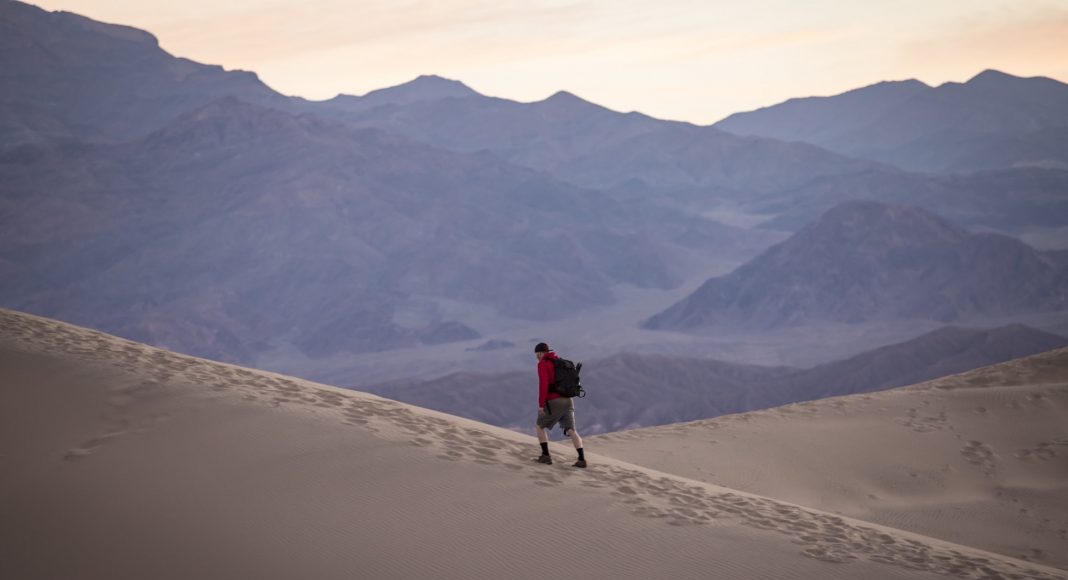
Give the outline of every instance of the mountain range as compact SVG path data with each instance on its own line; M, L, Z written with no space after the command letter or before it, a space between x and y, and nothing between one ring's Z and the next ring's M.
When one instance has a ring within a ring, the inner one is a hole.
M112 141L143 137L180 116L225 96L298 114L305 113L334 118L354 126L374 127L440 148L463 152L488 152L507 161L544 171L580 187L601 189L627 202L637 199L683 207L692 212L741 212L760 217L776 226L796 229L840 201L857 198L921 205L967 226L978 225L1018 234L1068 215L1062 193L1068 185L1068 172L1045 163L1046 169L986 164L976 170L1003 170L1002 187L973 192L973 184L957 177L915 174L850 151L831 153L824 143L785 142L782 135L736 137L727 123L705 126L659 120L636 112L618 113L561 90L541 101L526 103L481 95L460 82L430 75L361 96L342 95L320 102L277 94L248 71L228 71L168 55L149 32L103 23L65 12L49 12L12 0L0 3L0 17L17 33L0 40L1 85L8 96L0 114L0 146L60 137ZM1037 81L999 74L997 92L950 91L938 101L945 107L959 106L954 99L975 103L997 98L998 107L1029 103ZM1055 113L1064 84L1045 78L1042 102ZM1054 126L1053 113L1035 116L1027 125ZM864 103L851 108L872 111L880 107ZM835 101L830 110L849 108ZM917 80L897 84L923 86Z
M963 83L947 82L934 88L916 80L881 82L833 96L797 98L753 111L736 113L713 125L733 133L809 143L850 156L877 160L915 171L953 172L985 170L1024 166L1068 167L1068 86L1056 80L1041 76L1022 78L989 68Z
M456 152L487 151L512 162L548 172L577 185L605 190L623 200L654 199L698 213L726 209L763 217L769 227L794 230L839 202L858 198L917 205L946 215L959 223L1018 234L1068 220L1068 205L1062 192L1068 189L1068 172L1063 167L1036 164L1013 167L991 164L978 169L995 173L996 188L987 174L976 180L967 174L927 175L902 170L880 159L868 160L852 152L828 156L828 150L798 140L786 141L779 135L736 136L720 127L658 120L636 112L618 113L562 90L541 101L525 103L481 95L460 82L426 74L410 82L357 97L345 95L306 108L359 126L376 127ZM1021 79L1017 92L1026 93L1030 86Z
M1068 248L1059 230L1068 220L1068 172L1055 166L993 166L968 174L924 174L815 144L733 133L730 127L693 125L607 109L564 91L530 104L482 95L460 82L426 74L399 86L317 102L281 95L248 71L231 71L169 55L150 33L6 0L0 3L0 155L0 305L74 321L175 350L278 369L381 365L366 354L401 349L421 360L430 348L445 368L460 369L477 360L486 339L521 344L559 320L575 327L611 315L629 328L616 342L636 344L660 340L661 333L638 328L640 322L677 301L710 277L715 280L845 201L860 199L924 207L974 232L993 231L1042 240L1045 248ZM1041 278L1024 298L987 294L977 303L936 304L929 318L950 321L1051 307L1049 279ZM1054 253L1031 259L1027 250L986 234L963 234L980 270L995 271L1009 263L993 255L1020 255L1038 273ZM1031 81L999 77L1000 94L1011 101L1032 89ZM778 327L789 313L756 314L751 327ZM881 305L862 315L878 322L909 309ZM774 304L773 285L755 292ZM975 240L999 241L981 252ZM812 316L836 318L840 313L819 311Z
M478 332L459 321L445 319L423 295L483 304L517 317L544 316L543 302L553 305L551 318L612 301L612 286L623 283L652 289L677 286L686 270L686 255L708 245L742 248L747 233L665 208L620 203L595 190L585 190L485 154L460 154L433 148L376 130L355 128L313 116L297 115L225 98L183 116L143 139L117 144L88 146L76 143L25 145L0 152L0 205L4 215L18 217L0 235L0 256L16 281L0 290L2 302L105 328L181 350L246 361L265 339L298 346L307 356L388 349L406 345L478 338Z

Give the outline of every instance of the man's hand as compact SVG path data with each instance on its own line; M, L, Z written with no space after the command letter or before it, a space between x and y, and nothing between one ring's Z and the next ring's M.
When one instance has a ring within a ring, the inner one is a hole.
M544 407L540 407L539 406L538 411L539 416L543 416L547 413L546 412Z

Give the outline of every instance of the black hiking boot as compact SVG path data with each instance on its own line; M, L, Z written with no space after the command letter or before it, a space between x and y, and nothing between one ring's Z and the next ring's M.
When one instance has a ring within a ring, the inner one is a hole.
M572 465L575 467L582 468L586 468L587 464L585 460L583 459L579 459Z
M553 464L552 459L550 455L548 454L541 454L537 460L540 463L549 464Z

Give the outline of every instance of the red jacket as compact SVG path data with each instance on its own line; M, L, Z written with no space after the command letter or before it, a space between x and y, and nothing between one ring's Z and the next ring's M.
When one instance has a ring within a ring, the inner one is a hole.
M544 354L537 366L539 381L539 407L544 407L549 400L561 397L559 393L549 391L549 386L554 382L555 376L555 371L554 360L558 358L555 353L551 351Z

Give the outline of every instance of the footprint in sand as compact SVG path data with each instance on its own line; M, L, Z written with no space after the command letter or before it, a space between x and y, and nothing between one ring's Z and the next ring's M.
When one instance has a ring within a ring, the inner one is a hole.
M530 475L530 479L540 484L557 486L564 482L551 474L543 472L535 472Z
M1068 446L1068 437L1063 438L1058 438L1050 441L1042 442L1031 448L1018 450L1013 454L1017 459L1024 460L1037 459L1047 461L1055 459L1058 455L1058 447L1063 447Z
M961 453L968 462L978 466L986 475L991 475L996 468L997 457L991 446L985 443L971 439L966 445L961 448Z
M948 419L945 411L943 410L936 414L930 415L921 415L918 409L914 408L909 408L906 412L906 416L897 420L898 423L907 427L916 432L927 432L944 429L948 424Z

